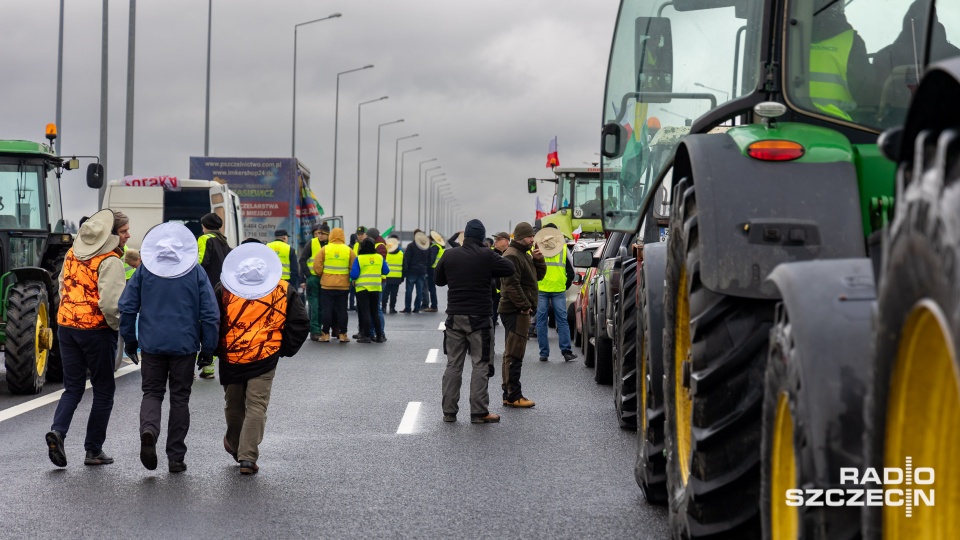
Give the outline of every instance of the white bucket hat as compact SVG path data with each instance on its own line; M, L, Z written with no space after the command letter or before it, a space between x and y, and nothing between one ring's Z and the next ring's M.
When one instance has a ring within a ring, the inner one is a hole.
M544 257L549 258L559 254L565 247L565 237L559 230L551 227L546 227L535 233L534 242L539 248Z
M74 255L81 259L90 257L102 251L106 252L117 248L119 244L119 237L111 233L115 219L113 212L109 209L104 209L94 214L83 223L73 244Z
M261 298L267 295L277 287L282 275L282 269L279 257L273 250L265 245L256 243L249 243L238 246L231 251L224 260L221 278L221 285L231 293L244 299L253 300Z
M140 250L142 263L150 273L163 278L174 278L182 276L189 272L198 262L198 246L196 238L184 224L170 222L158 225L150 229L145 236Z

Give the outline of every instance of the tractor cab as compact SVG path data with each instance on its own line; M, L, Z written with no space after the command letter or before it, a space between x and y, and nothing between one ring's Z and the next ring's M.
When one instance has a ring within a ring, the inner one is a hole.
M56 314L59 303L57 277L62 267L64 256L72 245L73 237L65 230L60 189L60 177L63 170L71 170L80 167L77 157L66 159L56 156L52 147L57 130L52 124L47 127L48 144L19 140L0 141L0 292L0 343L3 347L7 386L14 393L38 393L46 379L57 380L62 376L58 347L55 337ZM91 164L87 172L87 185L97 189L102 182L103 168L98 164Z
M601 235L603 230L601 221L603 190L599 167L571 168L557 168L553 169L556 178L539 180L543 182L552 182L555 186L555 191L551 201L551 212L539 219L538 227L553 223L568 238L573 238L573 231L579 229L584 236ZM609 184L606 189L610 192L605 195L609 204L616 204L619 191L619 186Z

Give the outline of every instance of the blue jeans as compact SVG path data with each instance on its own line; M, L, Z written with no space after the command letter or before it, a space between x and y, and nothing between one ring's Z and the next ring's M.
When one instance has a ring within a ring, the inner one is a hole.
M566 315L566 305L565 292L550 293L546 292L539 293L536 321L537 335L540 357L549 358L548 325L548 310L553 307L559 339L560 352L572 352L569 327Z
M83 330L60 326L58 332L63 370L64 391L56 409L51 429L57 431L66 437L75 412L85 392L86 375L89 369L93 396L93 401L87 425L84 449L95 453L101 451L106 437L106 433L114 402L115 382L113 369L118 339L117 332L109 329Z
M424 296L424 288L426 280L426 275L420 275L418 276L412 275L405 278L405 304L404 311L410 311L413 289L416 288L416 302L414 305L414 311L420 311Z

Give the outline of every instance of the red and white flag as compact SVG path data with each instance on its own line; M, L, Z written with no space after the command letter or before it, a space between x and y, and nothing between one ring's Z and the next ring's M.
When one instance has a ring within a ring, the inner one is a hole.
M557 137L555 136L549 143L546 166L548 168L558 167L560 164L558 155L557 142Z
M536 203L535 219L540 219L547 215L545 211L544 211L540 200L537 196Z
M572 232L572 236L574 240L574 241L578 241L582 233L582 225L578 225L578 227L573 231Z

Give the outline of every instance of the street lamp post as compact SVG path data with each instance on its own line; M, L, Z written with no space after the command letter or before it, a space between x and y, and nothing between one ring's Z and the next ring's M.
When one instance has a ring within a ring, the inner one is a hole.
M698 82L693 82L694 86L700 87L706 89L711 90L722 93L725 95L724 99L725 101L729 100L730 93L726 91L716 88L708 86Z
M362 102L358 104L358 141L357 164L357 188L356 211L357 224L360 225L360 196L361 192L360 187L360 176L361 154L361 110L362 106L368 104L388 99L388 96L382 96L378 98Z
M400 198L398 203L400 207L400 216L399 227L401 231L403 228L403 202L404 180L404 162L405 154L409 152L418 151L422 149L420 146L416 148L407 150L401 153L400 162L401 162L400 171Z
M336 198L337 176L337 158L338 136L339 88L340 76L343 75L375 67L371 64L365 66L337 73L336 80L335 107L335 133L333 159L333 176L332 211L332 215L336 216Z
M418 214L417 223L417 227L423 226L420 220L421 214L420 215L421 210L420 208L422 193L422 184L421 180L423 175L423 165L427 163L438 161L438 158L430 158L432 159L425 160L419 163L418 170L418 182L417 203L418 209L417 207Z
M436 189L432 192L430 214L428 222L437 226L446 227L438 217L440 210L440 198L445 194L449 193L450 188L445 179L434 177L433 180L437 180Z
M393 124L402 123L405 119L399 119L394 121L383 123L378 125L377 153L376 166L376 178L375 201L375 205L374 226L378 226L379 212L379 181L380 159L380 155L381 133L382 127Z
M391 226L397 227L397 215L398 197L397 199L398 177L397 173L398 169L397 163L400 159L399 148L399 143L401 140L418 137L419 133L397 138L395 144L395 180L394 185L393 208Z
M297 32L299 27L310 24L334 18L342 17L340 13L334 13L326 17L301 23L295 25L293 69L293 98L292 131L292 143L291 156L296 157L295 149L296 135L296 83L297 61ZM207 131L205 131L205 145L208 137L209 119L209 90L210 64L209 55L210 51L209 20L208 21L208 50L207 73ZM212 2L211 4L211 14L212 12Z
M418 223L426 226L425 221L421 220L421 202L424 215L426 212L426 204L425 199L427 186L426 185L426 178L429 171L440 169L442 166L436 166L423 170L422 179L418 179L420 191L418 193Z
M424 221L427 226L435 222L435 216L433 210L435 199L434 192L435 186L434 182L438 179L446 176L446 173L441 172L434 175L429 178L430 185L430 189L427 195L428 199L428 204L424 210Z

